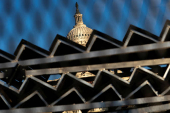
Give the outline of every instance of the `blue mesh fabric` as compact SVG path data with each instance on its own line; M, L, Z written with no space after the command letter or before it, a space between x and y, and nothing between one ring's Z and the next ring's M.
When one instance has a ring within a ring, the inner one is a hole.
M86 25L91 28L100 31L109 35L119 40L122 40L130 24L131 24L146 30L154 34L159 36L163 26L166 20L170 18L170 0L0 0L0 49L8 52L13 54L14 51L22 38L47 50L48 50L57 33L65 37L69 31L73 28L75 22L73 17L75 13L75 3L78 2L80 11L83 15L83 20Z

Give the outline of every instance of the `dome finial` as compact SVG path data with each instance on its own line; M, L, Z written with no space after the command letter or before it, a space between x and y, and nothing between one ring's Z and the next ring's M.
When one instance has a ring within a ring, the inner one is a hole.
M76 14L80 14L78 7L78 3L76 1L75 7L76 5Z
M76 1L76 9L78 9L78 3Z

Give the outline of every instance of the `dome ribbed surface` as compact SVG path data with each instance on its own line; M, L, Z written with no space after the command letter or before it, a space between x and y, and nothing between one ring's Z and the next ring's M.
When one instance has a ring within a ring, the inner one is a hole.
M68 33L67 38L75 42L84 46L85 46L93 30L87 27L83 27L85 26L81 27L76 27L74 28Z

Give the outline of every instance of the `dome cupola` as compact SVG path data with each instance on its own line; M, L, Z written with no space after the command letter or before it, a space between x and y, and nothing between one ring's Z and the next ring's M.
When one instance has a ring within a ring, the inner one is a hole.
M86 42L87 43L92 32L92 29L91 29L87 27L86 26L83 22L82 15L79 11L77 1L76 4L76 12L74 16L75 20L75 25L73 29L67 34L67 38L81 45L86 46Z

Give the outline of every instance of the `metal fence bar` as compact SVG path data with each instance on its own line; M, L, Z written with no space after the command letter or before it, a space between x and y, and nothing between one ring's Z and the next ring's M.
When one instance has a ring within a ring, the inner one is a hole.
M9 110L0 110L0 113L24 113L41 112L59 112L63 111L76 110L80 109L81 110L97 108L101 108L114 107L118 106L133 105L141 104L152 103L167 101L169 101L170 99L170 95L166 95L168 96L149 97L147 98L133 99L122 101L112 101L102 102L88 103L82 104L66 105L51 106L43 107L26 108L13 109ZM139 111L144 110L145 112L156 111L156 110L158 111L170 109L170 104L165 104L167 105L152 106L148 108L148 107L145 108L133 109L129 112L132 113L138 113L133 111ZM158 109L159 107L161 109ZM158 108L156 108L157 106Z
M170 58L166 58L162 59L157 59L149 60L133 61L128 62L112 63L101 64L93 65L77 66L66 67L60 68L50 68L46 69L30 70L26 70L26 75L32 75L36 76L34 75L50 74L65 73L70 72L74 72L89 71L103 69L103 68L108 69L125 68L140 66L147 66L156 65L169 64L170 62Z
M33 59L21 61L16 61L8 63L0 63L0 68L6 68L15 67L13 66L17 64L17 63L24 66L31 65L35 65L47 63L52 63L56 62L69 61L74 60L87 59L91 58L107 56L123 54L133 53L140 52L155 50L170 48L170 41L166 41L168 42L158 43L150 44L134 46L121 48L117 48L104 50L97 51L86 53L81 53L66 55L61 56L57 56L50 58L43 58Z

